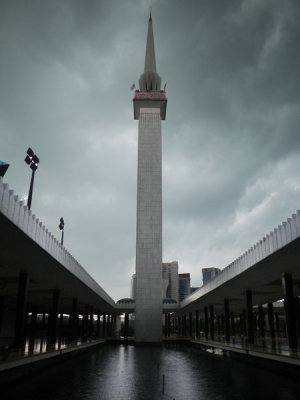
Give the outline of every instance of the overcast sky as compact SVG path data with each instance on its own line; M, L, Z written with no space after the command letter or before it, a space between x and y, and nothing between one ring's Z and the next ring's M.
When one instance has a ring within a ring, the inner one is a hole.
M152 4L153 23L157 70L166 86L168 100L166 121L162 122L163 154L163 261L179 260L179 272L190 272L192 286L202 285L201 268L213 266L223 268L272 230L300 207L300 23L300 2L296 0L195 0L156 0L149 1L117 0L35 0L0 0L0 160L11 163L4 179L20 197L27 198L31 171L24 161L27 148L31 146L40 158L33 195L32 210L56 237L60 239L59 218L63 215L65 222L65 247L115 300L129 296L131 276L135 269L135 252L137 141L138 122L134 121L131 86L143 72L149 8Z

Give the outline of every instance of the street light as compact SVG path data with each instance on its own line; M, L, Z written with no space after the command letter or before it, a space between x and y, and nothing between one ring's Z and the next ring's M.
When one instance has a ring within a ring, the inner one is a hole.
M4 177L5 174L10 164L7 163L0 160L0 177Z
M62 232L61 240L61 244L63 247L64 233L64 220L62 216L60 219L59 228Z
M33 150L29 147L27 151L27 153L26 157L24 161L29 165L32 170L32 174L31 179L29 193L27 202L27 206L29 210L31 209L32 195L33 191L34 179L35 171L37 170L39 162L40 161L36 154L34 154Z

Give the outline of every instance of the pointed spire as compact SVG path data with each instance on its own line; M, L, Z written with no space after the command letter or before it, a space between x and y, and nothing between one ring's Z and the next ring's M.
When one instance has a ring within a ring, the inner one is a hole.
M144 72L156 72L155 52L154 47L154 43L153 30L152 23L151 10L148 25L147 43L146 48Z
M155 54L154 45L153 28L152 23L151 8L150 10L150 15L148 25L147 42L146 47L146 51L144 69L144 74L141 75L139 83L140 87L140 90L160 90L161 80L160 76L156 72L156 67Z

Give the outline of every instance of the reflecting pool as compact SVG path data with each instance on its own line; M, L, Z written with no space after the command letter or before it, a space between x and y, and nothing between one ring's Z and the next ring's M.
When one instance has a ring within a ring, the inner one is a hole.
M1 389L1 399L60 400L136 400L153 399L198 400L257 400L261 399L284 400L293 400L300 399L300 384L294 379L267 371L250 365L221 356L205 353L180 345L174 345L166 347L137 347L130 345L106 345L90 353L82 354L60 364L38 372L33 376Z

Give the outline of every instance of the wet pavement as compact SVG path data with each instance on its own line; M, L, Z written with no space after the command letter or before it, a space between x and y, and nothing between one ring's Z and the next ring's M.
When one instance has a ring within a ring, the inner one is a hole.
M180 344L171 344L160 347L136 347L132 345L106 345L90 353L77 356L54 367L50 367L37 373L33 376L1 389L1 399L60 400L145 400L149 399L202 400L257 400L261 399L284 400L293 400L300 399L300 384L294 379L218 355L205 353Z

